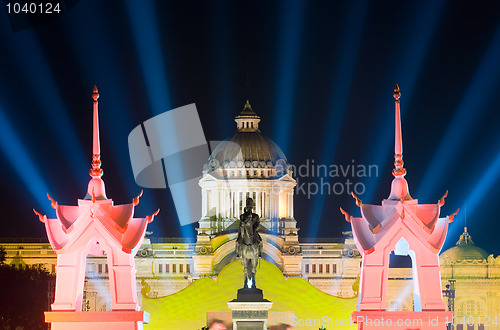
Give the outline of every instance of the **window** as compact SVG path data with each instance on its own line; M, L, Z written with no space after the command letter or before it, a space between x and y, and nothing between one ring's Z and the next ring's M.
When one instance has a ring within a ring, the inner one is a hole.
M337 273L336 266L336 264L332 264L332 273Z
M172 264L172 273L176 273L176 264Z
M309 273L309 264L306 264L305 267L305 273Z
M102 272L102 264L98 264L98 273L101 274Z
M108 264L105 264L105 273L106 273L110 272L108 270Z
M182 273L183 273L183 264L180 264L179 267L179 272Z
M169 273L170 269L169 271L169 264L166 264L165 267L165 273Z
M190 265L188 264L186 264L186 272L189 273L190 273Z
M318 272L321 273L323 272L323 265L321 264L319 265L318 266L319 269Z
M312 264L312 273L316 273L316 265L314 264Z
M328 264L326 264L326 268L325 272L328 273L330 273L330 265Z
M158 271L160 273L164 272L163 271L163 265L161 264L157 265L159 266Z

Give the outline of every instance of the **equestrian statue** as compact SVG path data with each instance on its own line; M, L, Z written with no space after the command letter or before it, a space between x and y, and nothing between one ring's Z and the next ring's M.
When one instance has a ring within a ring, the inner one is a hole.
M258 215L252 212L254 205L253 198L247 198L244 212L240 217L240 221L237 240L236 243L236 256L240 258L244 274L244 288L255 288L255 275L259 259L262 255L262 240L258 232L260 223L260 219Z

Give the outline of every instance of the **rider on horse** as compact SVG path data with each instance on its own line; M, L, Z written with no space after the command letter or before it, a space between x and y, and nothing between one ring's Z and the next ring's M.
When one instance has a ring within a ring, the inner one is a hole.
M254 205L253 198L247 198L246 205L244 212L240 217L240 222L236 246L236 256L241 258L241 260L245 276L245 286L248 287L248 280L252 282L251 286L255 288L255 274L258 261L262 254L262 240L258 232L260 223L260 219L258 215L252 212Z

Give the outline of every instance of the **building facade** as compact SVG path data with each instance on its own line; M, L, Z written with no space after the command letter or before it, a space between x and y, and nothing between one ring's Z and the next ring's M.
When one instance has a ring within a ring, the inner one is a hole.
M135 259L139 296L160 297L178 292L200 277L216 277L225 266L236 259L235 246L240 216L243 212L246 198L251 197L255 202L254 212L258 214L261 220L260 234L263 241L263 257L277 266L286 277L300 276L317 288L329 294L342 297L353 297L357 295L361 258L350 232L345 232L342 238L308 239L300 237L293 209L294 188L296 184L291 168L284 154L276 144L262 134L259 128L260 119L247 101L241 113L235 118L237 131L232 138L222 142L215 148L203 169L203 174L199 183L202 195L202 217L199 222L195 241L178 238L145 238ZM442 253L440 259L442 268L441 273L443 289L448 285L454 286L454 307L458 321L474 317L474 329L480 329L477 323L488 324L490 329L499 329L497 317L500 313L500 257L495 257L474 245L466 227L456 246ZM26 240L4 239L0 244L6 248L6 263L16 267L39 265L55 273L56 256L46 240ZM108 267L105 255L88 257L87 261L85 290L83 310L109 310L108 283ZM387 305L387 310L413 310L412 271L411 266L402 268L390 268ZM443 293L448 303L449 293Z

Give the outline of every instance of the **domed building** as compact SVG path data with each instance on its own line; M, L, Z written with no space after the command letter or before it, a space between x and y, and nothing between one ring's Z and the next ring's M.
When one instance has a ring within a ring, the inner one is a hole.
M486 260L489 255L485 250L475 245L471 238L471 237L467 230L467 227L465 227L464 232L461 236L455 247L453 247L443 252L440 257L443 260L448 261L451 265L451 262L462 261L477 261Z
M451 307L454 308L456 320L459 324L464 320L467 322L474 320L474 327L470 327L470 329L483 329L486 327L492 329L500 329L498 316L500 312L500 257L494 258L494 256L475 244L470 235L466 226L463 232L455 246L443 252L440 256L441 272L441 276L443 288L453 286L455 297ZM460 325L456 329L469 329Z
M236 258L235 248L240 216L243 212L247 197L252 197L255 202L254 212L260 216L261 221L260 234L263 241L263 258L277 266L285 277L301 277L323 292L343 298L351 298L357 296L361 259L351 232L344 232L344 238L300 238L293 208L294 189L296 185L290 165L281 149L261 132L259 126L261 120L247 101L243 109L236 118L236 133L229 139L221 142L213 150L202 170L202 177L199 182L202 195L202 216L198 224L196 242L186 238L146 237L136 257L138 295L154 298L167 296L182 290L194 281L202 277L216 278L222 269ZM446 302L454 310L458 322L474 317L475 327L456 327L455 329L483 329L488 324L490 329L499 329L500 301L500 256L495 257L476 245L465 227L456 246L444 251L440 257L442 287ZM0 245L6 249L6 263L18 268L39 265L54 273L56 269L56 256L46 239L0 239ZM109 298L104 293L109 285L106 256L94 256L87 259L83 310L110 310ZM412 267L407 265L388 269L389 285L387 295L387 310L413 311Z
M276 144L260 132L259 127L260 117L255 114L247 100L242 112L235 119L237 126L237 133L231 138L218 144L210 156L208 162L205 166L200 184L203 198L202 209L203 216L200 222L199 230L210 235L237 228L239 216L244 212L245 202L248 197L254 198L255 206L254 212L260 216L263 229L278 234L297 234L296 223L293 216L293 189L297 182L292 178L291 171L284 154Z
M253 110L248 100L242 111L235 119L237 131L233 137L218 144L213 151L204 167L202 178L199 183L202 191L202 217L199 222L197 241L194 259L194 273L201 275L214 275L231 261L235 259L235 241L238 231L240 215L244 212L246 199L250 197L254 200L254 212L260 216L260 234L263 240L263 250L264 258L274 263L288 275L300 275L302 258L298 238L298 230L293 213L293 192L296 182L292 175L291 169L283 152L273 141L263 135L259 128L260 118ZM224 242L221 246L216 242Z

